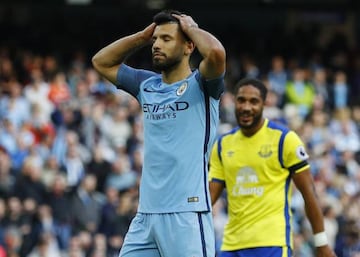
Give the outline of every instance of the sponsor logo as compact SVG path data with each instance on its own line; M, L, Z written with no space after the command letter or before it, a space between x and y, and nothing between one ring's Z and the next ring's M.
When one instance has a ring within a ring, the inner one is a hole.
M195 202L199 202L199 197L190 197L186 200L190 203Z
M189 108L189 103L187 102L173 102L175 103L163 104L150 104L144 103L143 106L143 112L146 113L150 112L151 113L164 113L170 111L181 111L185 110Z
M229 157L233 157L233 156L235 152L231 150L227 152L227 156Z
M189 108L189 104L188 102L178 101L180 102L175 102L167 104L150 104L144 103L142 107L145 116L144 117L149 120L157 120L174 119L177 117L177 113L181 111L187 110Z
M232 195L237 196L242 196L251 195L262 196L264 192L264 187L262 186L258 186L259 181L258 177L256 173L252 168L247 166L242 168L238 171L235 184L231 191Z

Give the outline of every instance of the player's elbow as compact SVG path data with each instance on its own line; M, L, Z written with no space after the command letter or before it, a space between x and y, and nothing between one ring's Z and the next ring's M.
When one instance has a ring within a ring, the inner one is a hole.
M94 68L99 74L108 80L115 84L116 82L117 71L119 66L117 65L115 65L111 66L110 64L106 63L104 59L101 55L97 54L93 56L91 60Z
M97 70L99 72L101 71L102 67L101 63L101 59L98 54L95 54L92 58L92 64L96 71Z
M209 60L216 63L225 63L226 55L226 53L224 47L222 45L218 45L218 46L213 47L210 52L208 56Z
M92 64L94 68L97 72L103 76L108 77L108 72L109 68L104 62L99 54L97 54L92 57Z
M224 48L220 45L212 48L207 57L208 61L209 64L213 64L210 66L214 67L218 67L218 69L222 71L225 69L226 57L226 53Z

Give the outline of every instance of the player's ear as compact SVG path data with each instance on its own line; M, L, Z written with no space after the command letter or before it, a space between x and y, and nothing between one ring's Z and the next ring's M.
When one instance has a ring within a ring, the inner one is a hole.
M186 56L191 55L195 48L195 44L191 41L186 41L185 46L185 54Z

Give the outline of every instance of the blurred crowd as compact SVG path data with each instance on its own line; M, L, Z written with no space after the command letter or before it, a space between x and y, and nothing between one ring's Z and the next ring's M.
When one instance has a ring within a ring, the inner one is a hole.
M129 224L137 209L138 197L138 183L141 175L143 148L141 108L136 100L100 77L90 65L90 57L86 53L76 52L65 62L55 54L38 54L27 49L11 49L3 46L0 50L0 257L110 257L117 256ZM248 55L239 55L230 51L227 62L226 89L221 102L219 135L236 126L231 89L240 77L255 77L263 80L268 87L269 92L264 113L266 117L284 124L297 132L306 144L310 156L311 168L325 218L325 224L330 243L339 257L360 257L360 59L353 58L351 64L346 53L335 53L324 61L318 54L306 61L275 54L260 62ZM311 227L305 217L302 197L294 188L292 207L293 212L295 257L314 257ZM227 219L226 202L223 196L214 207L214 218L218 250L221 243L222 231ZM151 69L151 64L139 58L132 64Z

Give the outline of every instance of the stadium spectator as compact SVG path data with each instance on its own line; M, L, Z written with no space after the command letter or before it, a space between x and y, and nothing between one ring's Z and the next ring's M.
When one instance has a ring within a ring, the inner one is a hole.
M327 73L325 69L323 68L318 68L317 70L316 68L312 77L312 82L314 86L316 98L317 103L318 101L318 107L316 108L323 109L329 111L330 111L333 106L331 102L330 86L327 80Z
M128 190L136 185L137 179L137 173L131 169L129 158L127 155L121 155L123 156L119 156L112 164L112 167L109 174L107 176L105 182L105 188L112 187L112 188L116 188L119 192Z
M48 97L50 88L49 84L44 80L42 70L39 68L32 69L30 74L31 76L31 82L25 86L24 91L24 96L32 107L32 109L36 109L38 113L37 116L37 120L39 124L45 124L50 121L50 116L54 109L54 105L53 104Z
M298 108L300 116L304 119L309 114L312 109L312 105L315 98L315 93L314 89L313 84L306 80L305 69L301 67L297 67L293 72L293 77L287 83L285 89L285 105L294 105Z
M68 250L69 246L70 239L72 234L72 225L73 219L72 215L71 204L72 192L69 192L67 184L66 179L63 174L57 173L49 186L48 191L47 200L46 202L48 206L50 206L52 214L54 220L54 224L56 232L56 236L60 250L64 251Z
M35 161L37 160L32 157L25 158L25 160L21 170L21 173L17 176L15 184L13 188L13 195L17 197L22 201L27 198L31 198L35 200L37 204L41 204L45 202L47 193L45 185L41 182L41 172L42 172L40 164Z
M30 104L23 95L22 86L19 81L15 80L11 80L9 83L10 91L8 95L4 95L0 97L0 119L2 120L7 119L14 125L15 129L19 129L24 122L29 120L30 114Z
M334 109L340 109L347 108L349 103L349 91L347 77L346 73L342 71L337 71L334 75L334 84L332 88L333 88L333 103Z
M77 234L83 232L95 233L98 229L100 222L101 215L100 217L101 204L96 196L96 177L87 173L81 181L80 185L71 199L70 209L72 216L73 221L72 226L73 234Z
M85 169L87 174L94 174L97 179L97 185L96 190L99 192L105 193L105 185L107 176L110 174L111 170L111 163L107 160L105 159L103 147L99 145L95 145L93 148L92 154L92 158L87 164L86 162Z
M98 231L103 234L108 238L114 235L114 225L116 217L116 211L120 203L120 201L119 192L117 188L111 187L107 187L105 191L106 199L104 203L101 208L101 220Z
M71 94L64 72L60 71L55 74L50 83L50 91L49 89L48 97L53 104L57 108L62 104L70 100L71 98Z
M285 88L287 83L289 79L288 74L285 68L285 61L283 56L280 55L276 55L271 58L271 65L270 69L267 74L267 78L269 82L270 87L270 91L273 91L278 95L276 105L279 107L283 106L284 102Z

